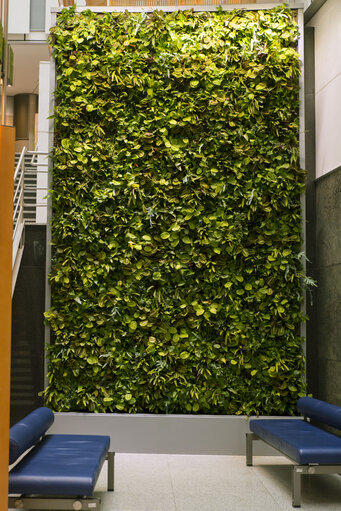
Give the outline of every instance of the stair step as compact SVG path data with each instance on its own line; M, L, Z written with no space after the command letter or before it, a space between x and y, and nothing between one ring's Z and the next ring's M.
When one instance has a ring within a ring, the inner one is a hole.
M12 360L14 359L23 358L27 358L27 353L28 347L19 347L19 345L16 345L15 350L15 351L12 355Z
M12 384L14 381L16 385L18 382L25 383L25 385L31 384L32 383L32 379L31 377L15 376L15 378L12 378Z
M15 398L22 399L32 399L34 395L34 388L31 389L33 390L27 391L19 391L16 389L11 390L11 396Z
M11 395L11 401L20 400L30 401L30 400L34 399L34 395L33 392L26 392L28 393L22 392L13 392L12 390Z
M33 384L20 384L16 383L14 388L12 389L16 391L16 392L20 392L24 391L24 393L31 391L34 391L34 387Z
M36 401L32 399L30 400L16 400L16 399L11 402L11 405L23 406L27 406L31 405L34 406L36 405Z

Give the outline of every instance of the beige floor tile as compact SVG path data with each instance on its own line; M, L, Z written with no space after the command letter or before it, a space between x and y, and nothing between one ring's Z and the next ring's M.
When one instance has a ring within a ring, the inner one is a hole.
M204 456L117 454L115 462L115 493L106 493L106 466L104 466L96 488L102 499L102 511L292 511L291 500L291 476L290 463L286 458L274 456L262 457L254 457L254 467L246 467L244 456ZM337 475L302 476L302 511L341 511L341 477Z

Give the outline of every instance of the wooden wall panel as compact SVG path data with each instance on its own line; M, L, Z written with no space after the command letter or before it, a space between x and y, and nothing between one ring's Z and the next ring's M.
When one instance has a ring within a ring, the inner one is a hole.
M0 510L7 510L8 480L8 469L9 447L8 443L10 398L10 358L11 336L11 312L12 290L12 246L13 224L13 193L14 159L15 128L6 126L0 126L0 344L1 348L0 363L0 373L1 377L0 390L0 408L1 412L0 427Z

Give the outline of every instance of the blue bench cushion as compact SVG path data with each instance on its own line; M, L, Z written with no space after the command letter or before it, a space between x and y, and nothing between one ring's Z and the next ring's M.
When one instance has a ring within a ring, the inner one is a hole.
M254 419L250 421L250 430L274 447L295 461L300 464L308 464L312 463L325 464L341 464L341 438L323 430L301 419Z
M9 494L18 494L60 495L69 496L92 496L97 479L109 448L110 436L84 435L71 435L55 434L46 436L9 472Z
M337 429L341 429L341 408L339 407L314 398L308 397L303 397L298 400L297 405L297 409L301 414L306 416L323 424L331 426Z
M54 414L49 408L41 407L32 412L23 419L10 428L9 443L10 448L9 455L9 464L14 463L22 453L37 443L41 436L43 436L52 424L54 420Z

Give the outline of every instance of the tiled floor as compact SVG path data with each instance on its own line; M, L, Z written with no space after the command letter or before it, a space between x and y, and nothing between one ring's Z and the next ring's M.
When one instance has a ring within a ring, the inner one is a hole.
M291 477L290 462L281 457L254 457L254 467L245 467L245 456L208 456L116 454L115 465L115 493L106 493L106 466L102 471L96 488L100 493L102 501L102 511L284 511L293 510L291 503ZM308 475L302 477L302 511L341 511L341 477L337 475Z

